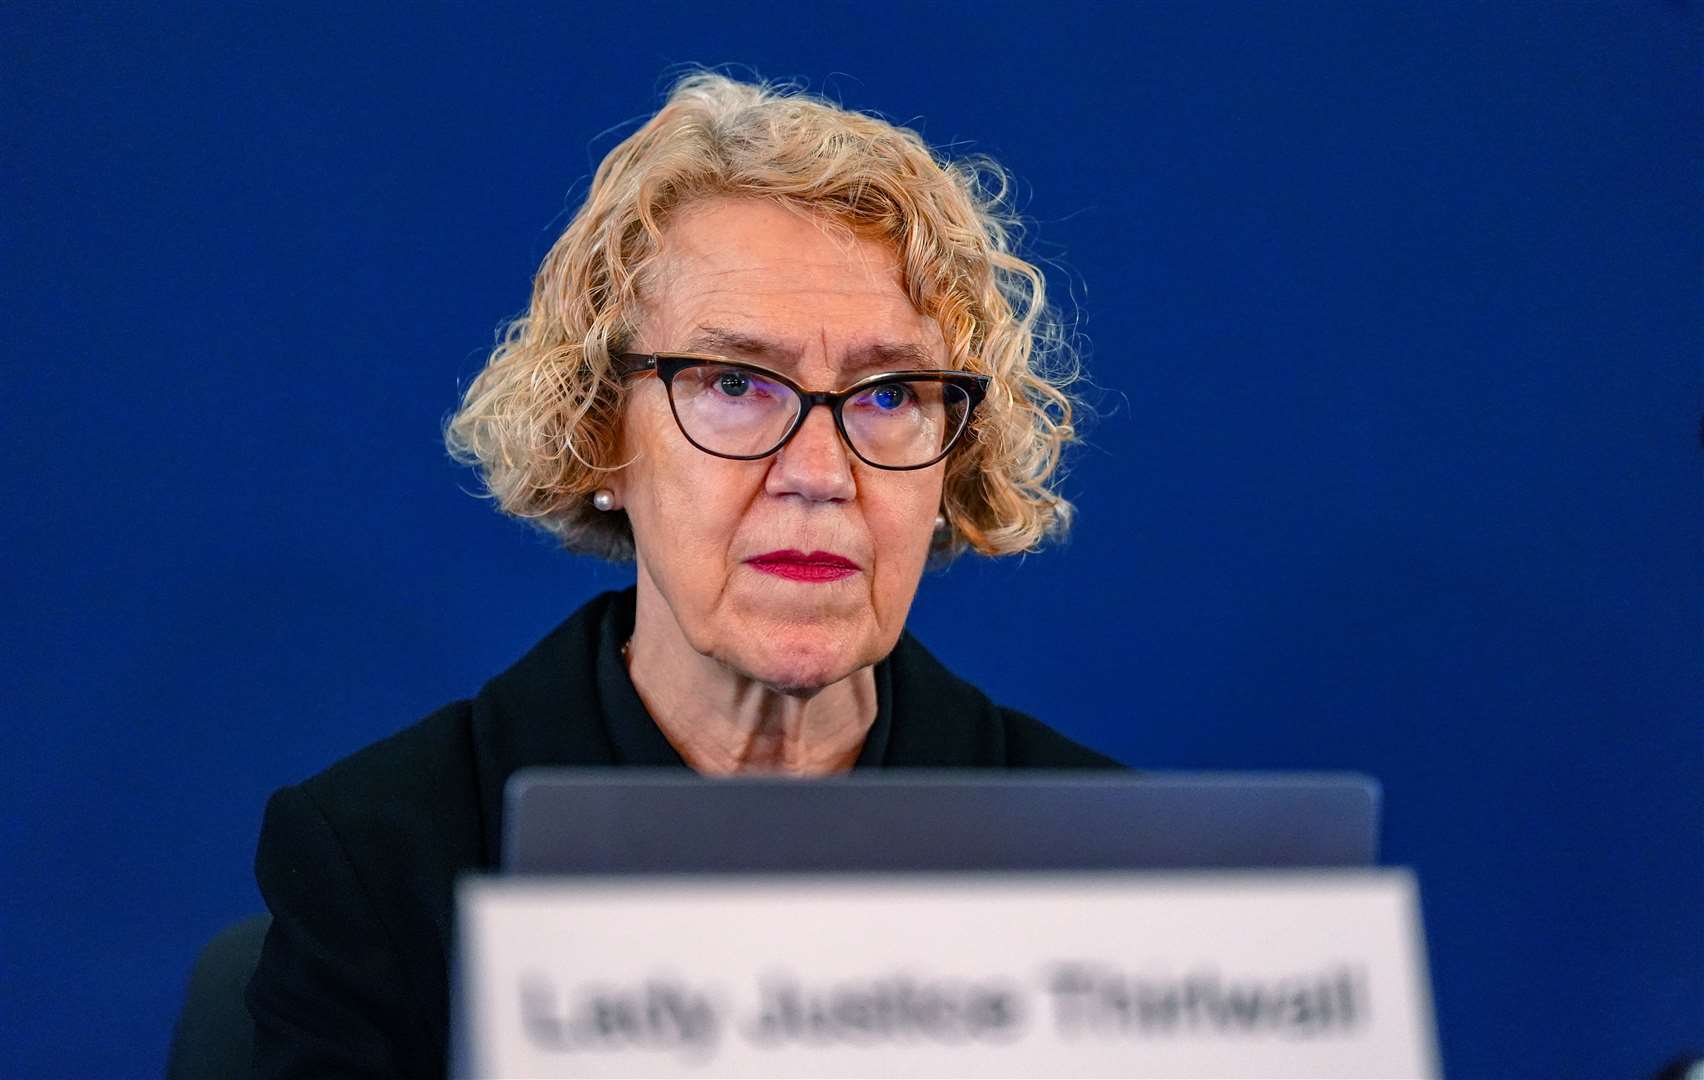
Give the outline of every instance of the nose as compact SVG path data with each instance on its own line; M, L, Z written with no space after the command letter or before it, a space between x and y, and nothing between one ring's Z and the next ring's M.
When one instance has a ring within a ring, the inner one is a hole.
M798 432L776 455L766 481L766 490L773 495L799 495L810 501L844 501L853 498L856 492L848 448L843 443L829 407L812 407Z

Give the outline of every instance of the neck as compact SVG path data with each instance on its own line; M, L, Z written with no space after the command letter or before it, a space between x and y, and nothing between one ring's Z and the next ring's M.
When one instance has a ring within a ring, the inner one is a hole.
M697 772L714 775L759 771L822 776L851 769L876 716L877 700L873 669L864 667L835 683L815 689L779 691L693 649L669 607L641 567L638 583L635 628L626 656L629 675L649 714L686 763Z

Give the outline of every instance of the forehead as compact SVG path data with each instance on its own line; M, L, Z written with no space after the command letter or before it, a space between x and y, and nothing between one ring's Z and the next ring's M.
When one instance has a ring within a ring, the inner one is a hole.
M681 208L664 229L662 250L643 292L645 345L657 349L682 349L707 327L780 346L778 351L821 358L835 366L847 352L888 345L921 347L938 360L945 356L940 327L913 307L904 289L897 255L889 245L859 237L816 214L763 201L744 199L706 199Z

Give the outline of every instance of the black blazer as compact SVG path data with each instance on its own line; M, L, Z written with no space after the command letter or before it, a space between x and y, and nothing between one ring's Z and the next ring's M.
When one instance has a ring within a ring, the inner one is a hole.
M633 591L594 598L472 699L448 705L414 725L270 797L256 855L256 878L274 918L246 998L256 1024L256 1075L264 1078L435 1077L445 1074L453 881L461 873L496 866L503 785L512 771L531 765L607 766L681 763L640 706L619 655L633 625ZM907 633L877 668L878 717L857 767L1119 767L1024 714L994 705L979 690L952 675Z

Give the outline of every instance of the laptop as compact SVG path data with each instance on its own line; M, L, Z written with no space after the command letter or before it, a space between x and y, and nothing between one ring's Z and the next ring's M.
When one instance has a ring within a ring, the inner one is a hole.
M1033 772L894 770L807 780L753 775L712 779L677 770L533 768L518 772L508 781L500 868L510 874L778 873L1221 869L1363 867L1376 860L1381 791L1376 781L1358 774Z

